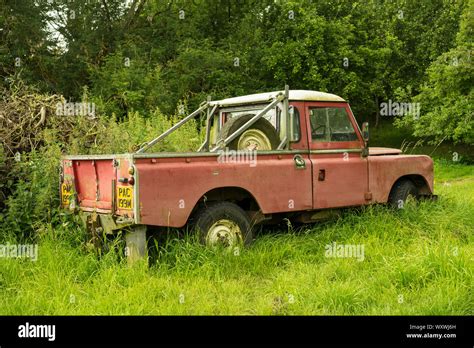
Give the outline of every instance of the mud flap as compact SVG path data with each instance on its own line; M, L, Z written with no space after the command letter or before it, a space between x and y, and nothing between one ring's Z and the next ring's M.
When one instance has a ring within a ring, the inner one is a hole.
M125 254L127 257L128 264L132 264L139 260L145 259L147 256L146 233L147 227L144 225L137 225L132 227L127 231L125 233L125 239L126 245L125 250Z
M80 217L83 223L83 225L88 233L88 239L87 244L92 246L96 250L101 249L103 245L102 245L101 241L103 229L98 214L94 213L89 213L81 212Z

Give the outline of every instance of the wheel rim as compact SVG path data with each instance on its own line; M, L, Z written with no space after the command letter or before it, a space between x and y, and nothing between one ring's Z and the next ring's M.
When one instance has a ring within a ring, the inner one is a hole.
M256 150L271 150L272 146L270 140L265 134L265 133L257 129L251 129L244 132L239 139L238 144L238 150L249 150L251 151Z
M238 245L242 239L242 234L239 226L234 222L230 220L226 219L221 219L214 223L210 228L207 235L206 240L206 244L209 246L222 246L228 248Z

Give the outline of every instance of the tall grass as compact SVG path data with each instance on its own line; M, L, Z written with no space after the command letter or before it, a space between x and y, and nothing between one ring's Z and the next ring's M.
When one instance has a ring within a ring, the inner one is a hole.
M474 311L473 276L474 176L466 173L460 181L445 181L451 177L450 169L439 165L443 172L436 190L440 197L439 202L408 203L403 210L394 211L380 205L344 212L340 218L325 223L272 230L264 229L258 232L254 244L237 254L207 249L199 245L191 233L180 239L171 232L167 240L159 245L162 251L149 268L144 262L131 267L113 250L99 258L82 247L80 230L72 223L49 227L41 237L38 262L0 258L0 314L94 314L159 314L186 315L190 314L337 315L401 314L414 315L472 315ZM329 258L325 256L325 246L333 243L365 245L365 256L363 262L353 258Z
M474 145L462 144L456 144L444 141L435 145L429 145L430 138L417 138L413 136L411 130L406 127L399 128L394 125L392 120L382 120L377 128L372 127L370 137L370 146L377 146L397 148L402 149L405 154L427 154L438 159L443 159L451 162L455 162L467 164L474 164Z
M473 314L473 285L474 176L473 167L441 159L435 162L436 189L441 198L437 203L425 202L408 204L402 211L393 211L381 206L346 211L340 218L320 224L299 226L283 225L273 229L260 229L252 246L236 254L207 249L198 244L191 232L182 237L176 231L169 231L167 239L158 241L158 250L149 267L145 262L129 267L117 247L98 257L85 246L86 235L74 218L59 210L58 183L59 160L62 154L120 153L134 151L140 144L158 135L177 121L176 117L169 119L157 111L146 119L135 113L122 123L109 119L79 120L65 142L58 141L61 127L46 129L42 135L44 144L37 152L22 155L22 160L13 167L17 182L4 212L0 214L0 243L39 243L39 253L37 262L21 259L0 258L0 314L12 315L37 314L266 314L270 315L293 314ZM155 151L194 151L203 137L190 122L163 143L155 145ZM325 256L325 246L333 243L363 245L365 253L363 262L353 258L329 258Z

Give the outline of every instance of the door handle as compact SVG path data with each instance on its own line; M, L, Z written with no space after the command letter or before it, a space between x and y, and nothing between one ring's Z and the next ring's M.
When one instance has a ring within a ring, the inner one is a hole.
M305 169L306 167L306 163L304 159L301 155L298 154L294 156L295 168L298 169Z
M318 175L318 181L324 181L325 179L325 169L320 169Z

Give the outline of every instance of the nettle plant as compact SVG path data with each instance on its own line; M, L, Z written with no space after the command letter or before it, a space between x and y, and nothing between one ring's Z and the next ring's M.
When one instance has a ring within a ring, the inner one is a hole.
M62 155L71 153L92 154L103 154L113 152L124 153L134 151L146 140L162 132L177 122L181 116L177 114L169 117L156 110L146 117L138 112L129 113L123 121L117 121L114 115L106 116L92 103L73 102L67 103L57 95L52 98L47 95L34 94L35 100L50 100L52 104L43 112L38 111L37 120L33 120L34 140L35 147L15 150L15 154L6 154L3 146L0 155L0 171L4 172L6 178L1 187L3 212L0 216L2 234L21 238L34 238L38 231L43 230L45 222L54 224L62 222L64 216L59 210L58 176L60 168L60 159ZM157 146L158 151L194 151L203 139L198 129L197 122L193 121L183 127L169 138L168 141ZM94 117L88 117L84 110L84 105L94 105ZM24 118L26 111L17 108L9 114ZM9 106L14 108L16 104L10 102ZM81 109L75 109L78 104ZM59 108L63 112L57 112Z

